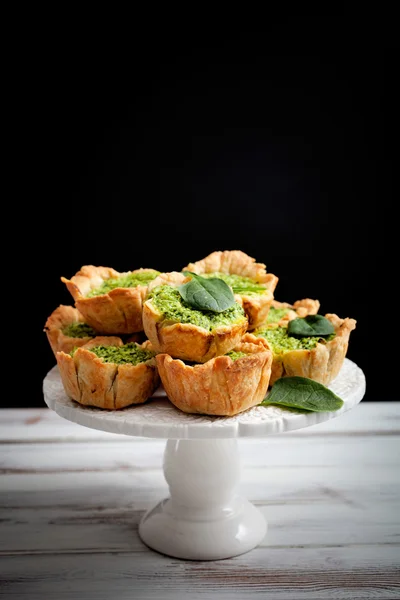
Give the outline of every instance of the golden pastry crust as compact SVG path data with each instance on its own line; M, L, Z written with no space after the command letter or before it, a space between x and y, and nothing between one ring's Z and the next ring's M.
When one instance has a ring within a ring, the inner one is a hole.
M238 250L230 251L215 251L203 259L193 263L189 263L183 270L191 271L198 274L218 272L237 275L252 279L257 283L265 287L266 291L262 294L256 295L237 294L237 299L240 300L249 320L249 330L254 330L266 321L273 297L274 290L278 282L278 277L271 273L266 273L266 265L262 263L256 263L254 259L243 252Z
M159 384L159 377L154 357L136 365L107 363L90 351L90 348L101 345L106 346L123 346L122 340L115 336L97 336L85 345L78 348L73 356L61 351L56 354L57 361L64 388L68 396L80 404L98 407L111 410L118 409L135 404L142 404L151 396ZM148 341L139 346L144 349L152 349Z
M225 354L238 344L248 327L248 319L244 317L242 321L226 326L217 327L211 331L192 324L173 323L166 321L149 298L143 305L143 324L145 332L157 353L165 353L179 359L203 363L217 356ZM190 280L190 277L186 277L181 273L175 272L161 274L149 284L149 291L160 285L170 285L175 287Z
M99 332L106 334L130 334L143 330L142 313L143 302L147 293L147 285L142 285L132 288L116 288L104 294L88 298L87 294L92 290L98 288L106 279L122 277L131 274L155 271L151 269L141 269L120 273L112 268L85 265L70 280L61 277L75 301L75 306L82 314L87 323Z
M244 411L260 403L264 398L268 388L271 370L272 353L261 344L241 343L235 347L235 351L245 352L246 356L233 360L227 356L218 356L201 365L190 366L179 360L174 359L167 354L157 354L156 359L162 383L169 399L177 408L187 413L196 413L221 416L231 416Z
M320 301L307 298L300 300L296 301L293 305L285 302L279 302L273 299L271 306L278 309L284 308L288 308L289 310L287 314L279 320L278 325L286 325L288 321L292 320L296 318L303 318L309 315L317 314L320 307Z
M324 316L334 325L336 335L334 339L325 343L317 343L312 350L302 349L290 350L280 354L274 354L271 371L270 386L278 379L285 376L298 376L310 378L327 386L338 375L347 352L350 334L356 328L356 320L349 318L341 319L335 314L328 313ZM272 350L267 339L248 333L243 337L243 341L254 342L258 340Z
M83 317L77 309L72 306L61 305L47 318L44 328L48 340L55 356L58 351L63 351L68 354L74 347L79 347L90 341L95 336L89 336L81 338L67 336L63 333L63 329L70 325L77 323L84 323L85 321Z
M265 283L269 289L275 289L278 279L275 275L266 272L266 265L262 263L256 263L254 259L243 252L238 250L229 250L225 251L215 251L203 259L189 264L183 269L197 273L197 274L219 272L230 274L234 274L252 279L258 283Z

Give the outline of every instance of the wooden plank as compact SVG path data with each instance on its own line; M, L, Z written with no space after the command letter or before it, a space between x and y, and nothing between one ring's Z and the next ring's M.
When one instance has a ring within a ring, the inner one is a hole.
M147 507L152 505L161 497L153 490L130 499L126 494L114 505L110 502L111 498L97 498L98 505L72 504L59 507L48 506L44 508L28 507L17 510L0 510L1 527L0 555L21 554L86 553L113 551L138 551L143 548L138 536L138 525ZM272 499L268 505L264 499L258 506L268 522L269 530L261 545L273 548L293 547L314 548L387 545L400 555L399 527L396 519L399 507L394 498L376 506L371 505L360 507L345 503L341 497L321 487L316 487L306 500L304 493L299 499L293 494L283 499Z
M33 443L37 441L46 441L50 442L82 440L99 440L103 441L114 440L124 440L128 441L132 439L122 435L99 431L92 429L67 421L59 416L53 411L47 408L34 408L30 409L3 409L0 413L0 441L9 443L22 441Z
M16 445L0 444L0 474L11 474L58 473L65 472L161 469L165 444L165 440L154 440L150 443L141 437L129 444L119 441L111 441L106 444L97 441L51 444L41 442L34 445L22 443ZM361 465L372 466L389 466L400 467L399 452L400 436L384 436L377 438L372 444L370 436L349 436L344 443L341 437L329 436L325 439L317 438L282 436L270 436L266 439L247 439L239 440L240 453L243 466L273 467L277 466L304 467L318 466L322 467L341 466L345 469L355 469Z
M63 419L48 408L37 409L3 409L0 414L0 440L10 442L61 441L90 440L113 441L117 440L129 442L137 438L90 429ZM381 435L400 432L400 403L392 402L367 402L361 404L338 418L304 429L283 434L285 436L317 436L357 434Z
M232 559L212 562L184 561L173 559L148 551L133 553L80 555L3 557L2 562L2 592L7 599L30 600L67 600L107 600L111 599L164 600L227 598L249 599L257 597L281 600L322 600L335 598L343 600L366 600L374 598L399 598L400 587L398 567L398 558L390 547L384 545L371 547L333 548L258 548L249 553Z
M7 475L2 476L0 490L0 508L17 508L41 506L82 505L106 506L110 501L112 506L120 505L118 498L129 498L130 503L144 497L152 491L159 494L167 491L167 486L161 471L157 469L141 471L92 472ZM258 502L276 500L286 503L293 497L308 503L319 486L338 494L349 503L367 504L399 498L399 483L391 467L379 467L372 469L368 467L358 467L357 471L340 467L332 467L328 470L324 467L313 467L309 469L300 469L296 467L259 469L250 467L243 470L241 482L241 491L249 498Z
M0 550L5 553L14 552L53 552L133 549L137 524L144 511L169 493L160 468L144 470L47 473L5 475L1 476L0 507ZM399 508L400 486L397 478L393 477L393 468L380 465L374 468L360 465L355 469L340 466L324 467L248 467L243 472L241 492L262 510L271 525L265 543L277 546L294 545L395 544L400 543Z

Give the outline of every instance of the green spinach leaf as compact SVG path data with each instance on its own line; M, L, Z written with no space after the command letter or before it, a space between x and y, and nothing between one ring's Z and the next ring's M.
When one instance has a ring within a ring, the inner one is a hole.
M234 305L235 299L232 290L223 280L216 278L204 278L196 274L189 272L184 272L185 275L191 274L192 279L178 287L179 292L184 301L197 310L205 310L219 313L224 311Z
M326 412L335 411L343 406L343 400L323 385L311 379L297 376L292 377L284 377L277 380L268 394L261 404L265 406L270 405L275 405L303 410L310 412Z
M334 327L330 321L321 315L309 315L303 318L297 318L289 322L288 327L288 335L297 337L324 336L329 335L335 332Z

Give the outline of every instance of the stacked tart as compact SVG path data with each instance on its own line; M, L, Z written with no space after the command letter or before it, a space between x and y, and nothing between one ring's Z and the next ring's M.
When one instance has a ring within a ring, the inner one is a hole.
M95 406L108 409L118 409L134 404L140 404L146 401L153 393L159 384L159 378L153 351L149 342L144 342L141 346L135 342L124 344L120 337L112 336L96 336L92 340L68 353L62 351L57 353L57 361L64 387L69 397L81 404Z
M216 277L222 290L229 290L232 297L230 304L225 310L200 309L201 302L189 301L183 289L196 281L207 286L207 278L195 278L187 270L185 274L176 272L162 274L151 282L147 299L143 307L143 323L145 332L157 354L156 359L161 379L170 401L184 412L228 416L236 414L261 402L267 391L271 372L272 352L261 343L241 343L242 337L248 329L248 317L240 300L236 299L231 289L221 278Z
M148 284L160 273L152 269L140 269L124 273L120 273L111 268L89 266L84 267L69 280L62 278L75 301L75 306L83 316L86 323L98 332L106 334L129 334L142 331L142 307L147 291Z
M347 352L350 334L357 322L353 319L340 319L336 314L326 314L323 321L325 328L323 333L318 333L313 331L296 333L295 329L290 327L290 322L285 323L281 321L276 324L267 323L255 331L244 336L244 340L253 343L262 342L273 354L272 370L270 383L271 387L280 378L286 376L294 376L307 377L325 385L329 384L338 374L342 365ZM304 321L305 325L313 321L305 317L292 320L293 323ZM330 327L325 324L329 323Z
M306 298L291 304L274 300L274 292L279 278L266 271L266 266L239 250L214 252L197 262L189 263L181 270L161 273L155 269L143 268L121 273L110 267L83 266L71 279L61 278L75 301L75 306L59 305L48 318L45 325L46 334L57 361L65 391L76 403L111 410L120 409L147 401L161 382L170 401L183 412L223 416L232 416L263 402L268 390L279 378L296 375L327 384L338 374L346 355L350 333L355 327L355 319L341 319L335 314L318 315L319 301Z
M208 277L219 277L232 287L233 293L238 295L238 300L242 305L248 318L248 326L250 330L257 328L266 320L274 297L273 295L278 279L275 275L266 272L266 266L260 263L256 263L255 259L240 251L218 251L212 253L202 260L187 265L184 270Z

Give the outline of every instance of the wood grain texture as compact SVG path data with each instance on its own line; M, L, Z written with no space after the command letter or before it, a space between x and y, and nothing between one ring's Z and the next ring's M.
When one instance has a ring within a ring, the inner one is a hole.
M243 469L240 491L259 507L268 521L269 530L262 544L250 553L228 560L209 562L184 561L162 556L146 548L138 537L138 524L146 509L169 493L161 470L164 441L114 435L88 429L63 420L47 409L0 411L0 598L36 600L91 599L207 599L214 598L339 599L400 598L400 432L400 406L395 403L363 403L338 419L308 429L262 439L240 440Z
M345 553L339 548L314 551L299 549L278 549L268 552L261 548L257 548L247 555L227 560L208 563L176 560L146 551L135 553L45 556L8 557L2 561L4 598L25 600L88 599L99 600L120 599L155 600L237 598L243 599L268 598L281 600L338 599L367 600L375 598L388 599L398 599L400 590L397 564L390 549L384 548L377 557L376 551Z
M2 443L18 443L22 441L34 444L38 441L55 442L63 441L88 440L131 442L138 439L127 436L92 429L73 423L62 418L46 407L42 409L38 408L26 409L10 409L2 410L0 414L0 439ZM398 408L399 404L392 402L366 403L362 403L350 411L341 415L339 419L333 419L307 428L284 433L278 436L320 436L335 435L346 436L350 434L359 435L364 433L378 435L400 435L400 412ZM147 439L149 443L154 443L151 439Z

